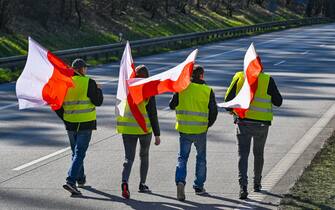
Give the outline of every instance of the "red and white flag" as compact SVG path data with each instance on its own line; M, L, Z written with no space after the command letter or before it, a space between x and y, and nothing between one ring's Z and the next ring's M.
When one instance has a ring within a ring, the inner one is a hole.
M234 108L234 111L240 116L238 117L244 118L245 114L249 107L254 97L255 93L257 89L258 81L258 76L261 72L263 68L260 58L257 54L253 43L252 42L245 55L244 62L244 77L245 79L242 87L238 94L230 101L218 104L219 107Z
M186 60L175 67L171 69L150 77L142 79L132 79L128 80L129 88L129 92L133 99L136 104L140 103L144 100L150 97L167 92L179 92L185 89L190 84L190 80L193 70L194 63L198 52L197 48L188 56Z
M34 107L38 107L44 105L49 104L54 111L61 108L68 89L69 88L74 86L72 79L74 72L72 69L56 56L29 37L29 45L27 61L22 73L18 79L16 85L16 93L19 103L19 109L22 109Z
M129 43L130 42L127 42L123 53L120 65L118 85L115 110L116 116L124 116L127 103L128 101L129 108L135 119L144 132L147 132L146 122L144 117L137 106L134 102L130 94L129 95L127 80L131 78L135 78L135 71L134 64L131 53L131 49Z

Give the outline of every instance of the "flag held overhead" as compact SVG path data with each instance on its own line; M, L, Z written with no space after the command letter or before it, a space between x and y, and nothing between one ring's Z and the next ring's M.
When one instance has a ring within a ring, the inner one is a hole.
M138 104L152 96L153 96L167 92L179 92L187 88L190 83L190 79L193 71L193 68L198 51L197 49L190 53L186 60L181 63L173 68L156 75L147 78L141 79L128 79L129 88L129 92L133 99L134 103Z

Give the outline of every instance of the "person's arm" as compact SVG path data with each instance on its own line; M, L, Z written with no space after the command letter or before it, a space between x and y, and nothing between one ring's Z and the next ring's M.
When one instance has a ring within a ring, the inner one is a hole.
M154 96L150 98L148 103L146 106L146 108L150 122L155 138L155 144L158 145L160 144L160 131L158 119L157 112L155 97Z
M179 94L177 93L175 93L169 103L169 106L171 110L176 110L174 109L178 106L179 102Z
M60 109L56 110L55 111L58 117L63 120L64 110L62 106Z
M100 106L103 102L103 94L101 88L99 88L94 80L90 79L88 88L87 97L89 97L92 103L96 106Z
M215 95L213 90L211 90L210 96L210 100L208 106L209 110L208 121L208 127L211 127L213 125L217 118L218 113L216 99L215 100Z
M271 96L271 100L272 104L278 107L282 105L283 98L282 97L277 87L275 82L272 77L270 77L269 86L267 92L267 94Z
M224 100L226 102L231 100L235 98L236 94L236 91L238 79L237 81L236 79L235 83L231 84L232 86L231 88L226 91L230 91L226 93L226 96ZM226 111L232 112L234 110L231 108L226 108L225 107Z

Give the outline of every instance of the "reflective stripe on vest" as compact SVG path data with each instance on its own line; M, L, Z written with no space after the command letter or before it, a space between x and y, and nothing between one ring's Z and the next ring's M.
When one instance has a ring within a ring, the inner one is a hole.
M208 122L202 122L190 121L186 121L178 120L179 125L194 125L203 126L207 126L208 124Z
M208 113L197 112L182 110L178 110L177 109L176 114L191 115L195 116L208 117Z
M117 126L126 126L135 127L139 127L138 123L136 122L117 122ZM146 126L149 127L152 125L149 123L147 123Z
M209 104L211 88L204 84L191 83L186 89L179 93L178 97L179 101L178 105L176 108L176 129L180 132L190 134L198 134L206 132L208 128L208 104Z
M258 87L255 93L254 99L253 100L250 105L248 110L246 113L245 118L257 120L268 121L272 121L273 117L272 104L271 100L271 96L267 94L268 87L270 79L270 75L264 73L260 73L258 79ZM244 76L243 72L237 72L239 81L236 90L236 95L237 95L242 86L242 85L244 81Z
M85 76L73 76L72 79L74 83L74 87L69 89L64 99L63 105L64 113L63 117L65 121L74 123L77 122L87 122L91 121L96 120L96 111L95 106L90 100L87 96L89 80L89 77Z
M139 110L142 114L144 117L146 124L147 129L147 133L144 132L140 126L139 126L130 109L128 103L126 105L125 109L124 116L118 116L117 119L116 127L117 133L125 134L129 134L140 135L150 133L152 132L151 124L147 114L146 107L148 101L147 101L140 103L138 106Z
M67 101L62 104L65 105L74 105L84 104L88 104L92 103L88 100L83 100L81 101Z
M89 113L96 110L94 109L96 108L90 108L88 109L74 110L64 110L64 113L67 114L78 114L85 113Z

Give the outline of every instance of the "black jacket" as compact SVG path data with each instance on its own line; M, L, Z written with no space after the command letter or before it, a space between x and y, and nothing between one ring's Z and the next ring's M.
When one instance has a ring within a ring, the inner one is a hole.
M157 113L156 102L155 97L151 97L149 100L148 105L147 103L146 108L151 125L154 135L155 136L160 136L160 130L158 120Z
M96 120L91 121L87 122L75 123L68 122L63 119L64 110L62 106L61 108L55 111L58 116L62 119L65 125L67 131L68 130L72 131L85 130L96 130L97 126L96 124ZM103 94L101 89L97 87L97 86L96 82L92 79L89 79L88 89L87 94L87 96L95 106L100 106L103 102Z
M211 127L214 123L216 120L218 114L217 105L215 98L215 94L214 94L213 90L211 90L209 103L208 106L209 111L208 120L208 127ZM179 103L179 94L177 93L175 93L170 101L169 105L170 109L175 110ZM192 80L193 83L200 84L206 84L205 81L199 79L197 80Z
M271 96L271 100L272 104L278 107L281 106L283 100L281 95L277 87L275 82L271 76L270 79L269 84L267 90L267 94ZM234 123L237 123L245 121L251 121L260 122L269 125L271 125L271 121L265 121L250 119L246 118L242 119L238 118L238 116L234 115ZM236 89L238 80L237 79L231 90L228 94L225 100L225 102L232 100L234 98L235 98L236 93ZM227 111L232 111L232 109L230 108L226 108Z

